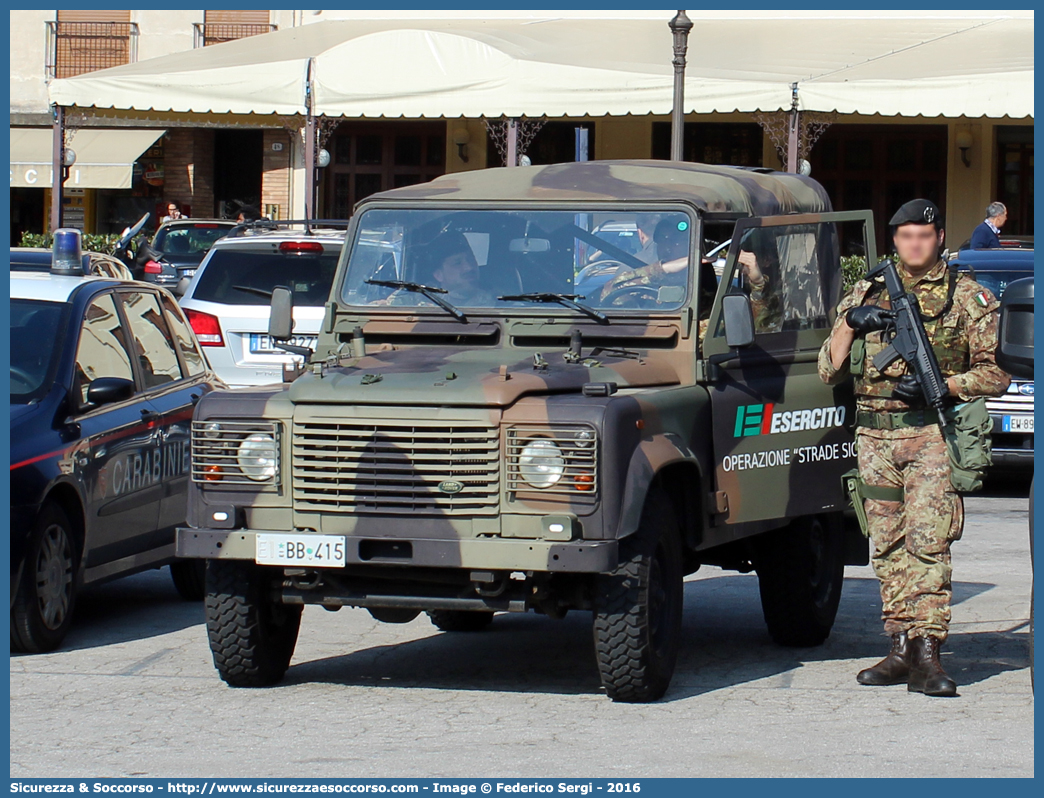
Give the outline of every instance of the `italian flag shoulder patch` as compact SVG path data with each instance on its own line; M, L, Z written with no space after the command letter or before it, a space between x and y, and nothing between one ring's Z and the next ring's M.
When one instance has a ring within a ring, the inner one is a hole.
M989 305L989 295L984 291L980 291L975 295L974 299L980 306L984 308Z

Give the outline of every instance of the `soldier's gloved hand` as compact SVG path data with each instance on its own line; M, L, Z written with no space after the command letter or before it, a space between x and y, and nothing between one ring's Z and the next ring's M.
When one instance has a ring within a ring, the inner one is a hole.
M902 401L913 407L921 407L925 406L925 397L922 389L915 376L911 374L903 375L893 390L892 397Z
M871 305L865 305L850 309L847 313L846 320L848 326L854 330L857 335L864 336L869 333L886 329L890 326L895 317L893 311Z

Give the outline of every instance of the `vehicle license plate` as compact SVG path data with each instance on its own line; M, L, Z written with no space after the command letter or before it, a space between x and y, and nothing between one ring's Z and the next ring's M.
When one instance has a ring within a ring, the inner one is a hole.
M1005 415L1002 419L1002 432L1021 432L1034 433L1034 416L1015 416Z
M275 348L270 338L267 334L256 334L250 334L250 354L287 354ZM317 345L317 336L295 336L288 342L293 345L307 347L314 350Z
M278 534L258 533L256 537L255 560L257 564L298 567L343 567L345 563L346 538L342 536L295 534Z

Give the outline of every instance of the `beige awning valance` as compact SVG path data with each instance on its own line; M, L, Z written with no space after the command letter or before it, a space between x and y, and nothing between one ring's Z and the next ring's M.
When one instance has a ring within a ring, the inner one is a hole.
M325 21L55 81L49 85L50 101L65 106L183 112L286 115L305 113L307 76L312 62L314 114L335 117L585 116L670 113L672 102L671 36L665 11L663 19L406 19ZM821 11L792 16L742 10L726 18L691 13L694 25L689 41L684 110L699 113L789 109L792 82L799 86L799 107L805 110L931 117L1025 117L1033 115L1033 12Z
M77 155L65 184L65 188L93 188L125 189L131 187L134 162L163 134L164 130L105 129L88 128L75 131L68 145ZM52 130L48 128L10 128L10 187L34 187L43 188L52 186L51 164L52 146Z

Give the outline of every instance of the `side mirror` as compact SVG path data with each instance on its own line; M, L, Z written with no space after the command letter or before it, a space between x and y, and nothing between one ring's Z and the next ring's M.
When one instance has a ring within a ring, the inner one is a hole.
M270 316L268 334L272 340L287 340L292 337L293 323L292 313L293 303L293 293L289 288L282 286L275 286L272 292L270 307Z
M171 291L174 295L180 297L185 295L191 282L191 278L187 277L183 277L172 287Z
M1029 277L1008 283L1001 298L998 345L995 357L999 366L1014 376L1022 378L1033 378L1034 336L1033 329L1034 307L1034 277Z
M754 343L754 320L749 298L743 293L729 293L722 298L722 311L725 330L726 343L732 348L746 348Z
M129 399L134 395L135 389L134 382L125 378L111 377L99 377L91 382L88 387L86 401L89 406L96 407Z

